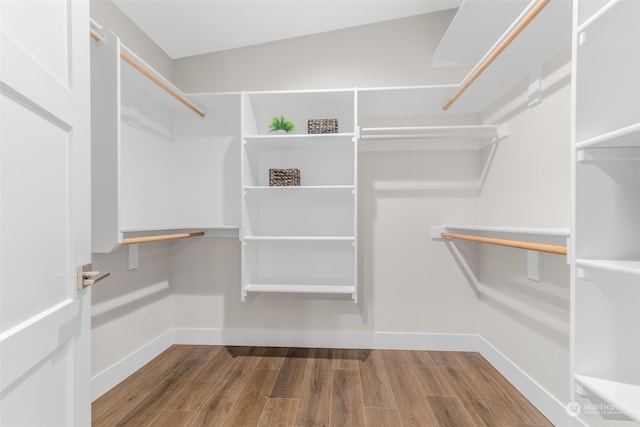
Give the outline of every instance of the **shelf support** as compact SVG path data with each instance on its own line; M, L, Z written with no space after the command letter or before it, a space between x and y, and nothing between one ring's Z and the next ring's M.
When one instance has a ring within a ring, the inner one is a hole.
M542 99L542 70L540 66L538 69L532 71L529 75L528 98L528 107L531 108L541 103Z

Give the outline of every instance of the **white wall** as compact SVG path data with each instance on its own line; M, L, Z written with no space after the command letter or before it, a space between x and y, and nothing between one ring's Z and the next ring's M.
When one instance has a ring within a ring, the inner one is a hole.
M92 259L94 267L100 271L109 271L112 276L92 288L92 373L95 375L109 368L125 357L141 348L171 328L173 324L173 300L170 287L171 273L171 243L160 242L139 246L139 269L128 271L129 248L123 247L110 254L93 254Z
M453 16L454 9L434 13L286 40L179 59L174 62L175 85L188 92L344 88L359 87L457 83L465 76L467 69L432 69L432 53Z
M508 225L554 227L570 227L570 52L566 50L553 58L543 69L543 103L527 109L526 85L520 85L485 114L486 123L508 121L510 136L500 143L478 201L478 223L488 225ZM565 256L544 254L542 261L542 279L539 283L526 278L526 251L484 245L481 250L478 277L488 288L490 295L481 295L478 307L478 332L563 403L569 401L569 313L569 267Z

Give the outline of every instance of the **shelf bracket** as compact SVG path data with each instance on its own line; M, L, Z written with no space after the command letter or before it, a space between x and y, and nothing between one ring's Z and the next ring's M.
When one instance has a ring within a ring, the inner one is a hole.
M541 275L542 267L541 269L542 259L542 253L537 251L527 250L527 275L528 279L538 282L542 281L541 280Z
M139 266L139 244L130 244L132 245L128 245L128 271L134 270L138 268Z
M528 107L531 108L541 103L542 99L542 71L541 67L536 68L529 75L528 98Z

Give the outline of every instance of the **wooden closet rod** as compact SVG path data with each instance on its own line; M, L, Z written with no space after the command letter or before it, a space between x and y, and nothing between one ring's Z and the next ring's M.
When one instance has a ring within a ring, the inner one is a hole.
M163 235L140 237L131 238L123 239L121 245L127 245L145 243L162 241L173 240L204 236L205 232L191 232L189 233L182 233Z
M445 238L459 239L476 242L503 246L549 253L563 255L567 255L567 248L563 246L552 245L510 240L483 237L456 233L442 232L441 236Z
M120 52L120 56L124 61L128 63L150 80L166 92L199 116L202 118L206 115L183 97L143 66L130 56L124 52ZM90 36L97 41L103 41L103 36L97 31L90 27Z
M506 36L485 58L462 83L461 85L451 98L442 108L445 112L468 88L508 46L549 3L552 0L538 0L535 5Z

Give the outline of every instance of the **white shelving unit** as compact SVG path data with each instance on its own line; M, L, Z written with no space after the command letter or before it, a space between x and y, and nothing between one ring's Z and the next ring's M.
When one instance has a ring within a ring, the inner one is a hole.
M110 252L118 248L125 238L194 230L206 231L208 235L231 235L239 226L239 204L237 192L230 193L229 188L239 188L238 167L239 161L240 93L199 95L190 101L207 114L202 118L125 60L122 54L129 58L156 80L182 98L187 97L127 48L108 29L102 29L106 36L101 42L91 42L92 103L92 252Z
M242 300L246 300L249 293L299 293L348 295L357 302L357 157L355 92L351 90L330 91L252 92L243 94L242 117ZM271 168L296 168L300 170L301 186L269 186L269 172ZM337 117L340 133L328 134L307 134L307 120ZM269 135L267 130L272 118L282 115L296 124L296 133L281 135Z
M603 413L588 414L595 418L613 418L640 421L640 339L637 331L640 320L640 245L640 124L637 113L640 109L640 54L640 27L636 24L640 13L640 3L633 1L611 1L597 3L577 2L574 51L575 105L575 133L574 222L575 244L572 275L574 335L573 358L576 402L605 402Z

